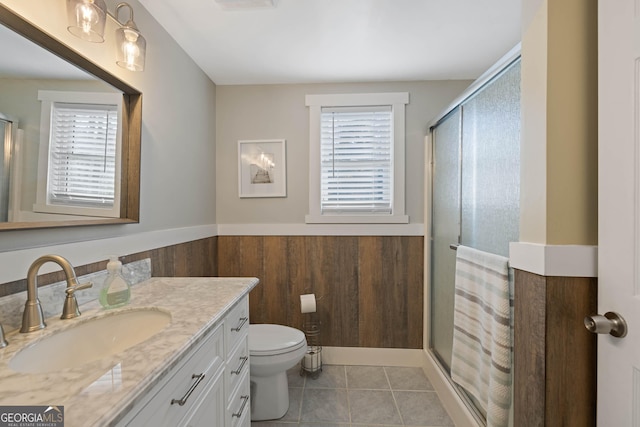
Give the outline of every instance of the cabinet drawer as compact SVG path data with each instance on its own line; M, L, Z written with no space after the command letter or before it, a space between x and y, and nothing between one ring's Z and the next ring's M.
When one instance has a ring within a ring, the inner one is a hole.
M250 361L249 363L248 342L248 337L246 334L227 361L226 368L226 372L227 390L229 390L229 398L231 394L237 388L238 384L243 377L245 373L249 371Z
M204 397L197 402L192 414L182 423L187 427L221 427L225 425L225 418L226 414L225 407L226 406L222 372L220 371L208 389L203 390Z
M135 427L142 425L175 427L182 424L181 420L189 414L205 391L210 389L217 372L222 370L224 358L223 337L223 328L219 325L201 345L191 352L184 362L180 365L169 375L169 379L157 391L153 389L150 395L150 400L137 414L129 425Z
M239 341L248 333L249 323L249 312L248 297L244 296L230 312L225 321L225 339L226 351L228 355L232 352Z
M234 393L231 393L227 409L227 420L225 425L233 427L248 426L250 423L250 413L251 411L249 374L248 369L241 377L239 381L239 386Z

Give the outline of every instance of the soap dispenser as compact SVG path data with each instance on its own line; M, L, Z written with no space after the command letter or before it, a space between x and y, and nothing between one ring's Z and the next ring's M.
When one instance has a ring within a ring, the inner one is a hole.
M102 306L107 309L119 307L126 305L130 299L130 286L124 278L122 274L122 264L116 256L112 256L107 264L107 268L108 276L101 291L99 299Z

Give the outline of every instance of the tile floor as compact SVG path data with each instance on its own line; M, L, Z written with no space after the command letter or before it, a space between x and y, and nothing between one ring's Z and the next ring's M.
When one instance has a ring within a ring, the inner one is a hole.
M299 366L288 371L290 408L286 415L279 420L264 422L253 422L251 427L291 427L295 426L316 427L422 426L435 427L455 426L444 409L432 386L420 368L324 365L321 374L315 379L305 376L300 376Z

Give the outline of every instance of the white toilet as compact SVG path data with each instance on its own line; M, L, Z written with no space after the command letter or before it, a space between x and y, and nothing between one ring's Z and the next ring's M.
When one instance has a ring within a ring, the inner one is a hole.
M297 329L281 325L267 324L251 324L249 328L249 341L251 396L251 421L279 419L285 415L289 406L287 370L295 366L305 355L307 348L307 343L304 333Z

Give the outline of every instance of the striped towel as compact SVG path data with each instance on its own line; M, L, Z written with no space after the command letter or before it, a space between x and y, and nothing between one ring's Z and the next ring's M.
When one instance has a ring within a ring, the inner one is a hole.
M497 427L508 426L511 401L512 371L512 301L509 282L509 270L507 258L466 247L460 245L457 250L455 281L453 354L451 366L451 379L461 386L477 400L486 413L487 427Z

